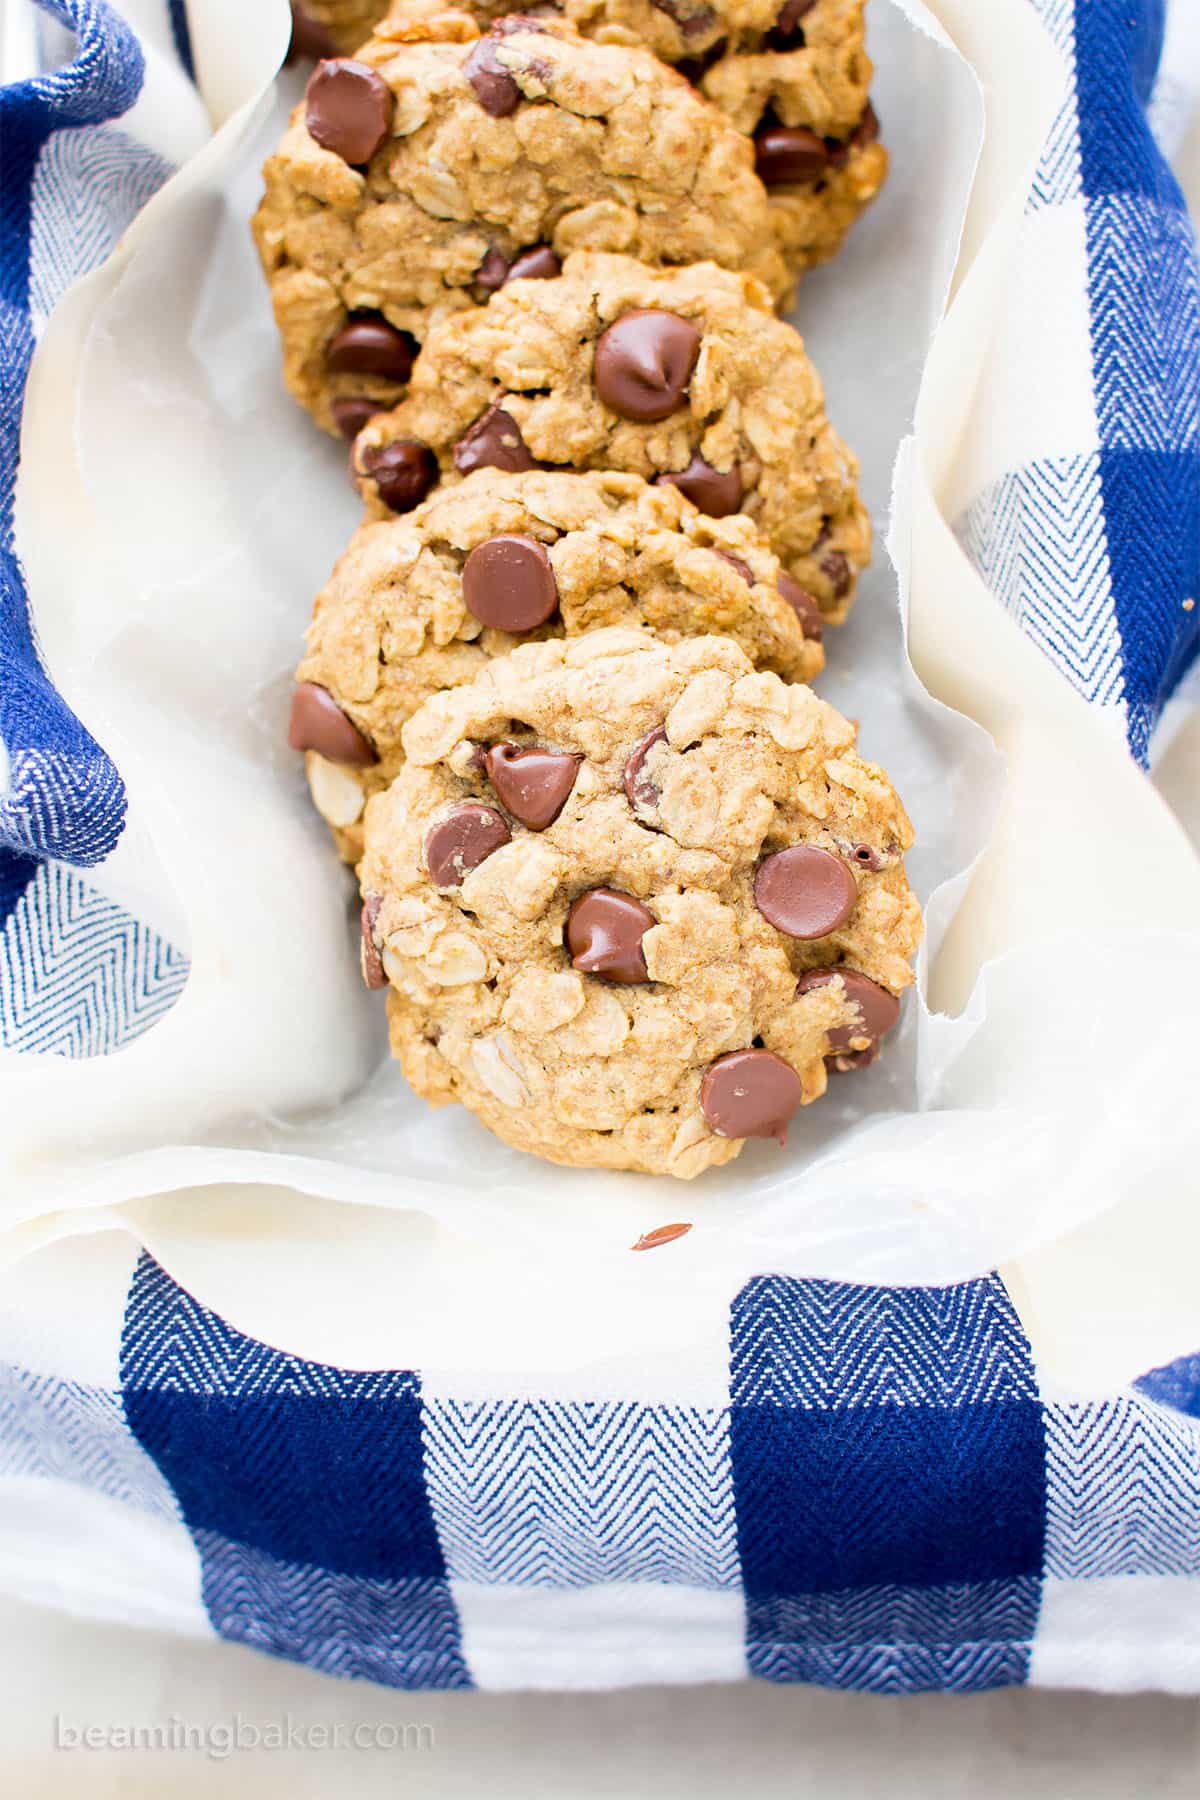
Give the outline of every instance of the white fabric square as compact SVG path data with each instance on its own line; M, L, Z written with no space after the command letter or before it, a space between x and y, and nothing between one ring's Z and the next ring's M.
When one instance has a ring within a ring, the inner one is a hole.
M980 403L974 406L946 507L950 517L958 517L984 488L1008 473L1032 462L1097 452L1099 439L1094 397L1088 300L1086 222L1083 200L1079 199L1028 213L1022 219L1004 306L997 316L993 341L981 380Z
M1200 1582L1182 1577L1132 1575L1081 1581L1046 1579L1040 1617L1032 1648L1029 1681L1032 1686L1077 1688L1116 1693L1150 1689L1193 1694L1200 1690Z
M488 1689L597 1689L624 1686L740 1680L746 1678L744 1606L741 1592L625 1583L558 1591L452 1582L451 1589L459 1614L464 1655L476 1685Z
M115 1392L120 1389L119 1352L126 1301L140 1248L126 1231L108 1230L62 1240L28 1257L0 1276L0 1361L16 1365L33 1375L55 1376L69 1382Z

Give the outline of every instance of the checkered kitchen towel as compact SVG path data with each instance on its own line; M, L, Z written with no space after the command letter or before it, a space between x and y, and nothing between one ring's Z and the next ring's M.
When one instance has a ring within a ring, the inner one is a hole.
M0 1583L45 1599L237 1639L325 1670L405 1686L578 1686L756 1676L894 1691L1013 1683L1200 1688L1200 1362L1178 1364L1101 1403L1049 1392L999 1281L896 1291L762 1276L733 1301L720 1395L631 1400L600 1370L581 1375L575 1397L549 1399L527 1384L414 1370L351 1372L303 1361L249 1340L186 1293L119 1231L55 1246L0 1283ZM1191 0L1038 0L1073 75L1028 203L1027 251L1038 278L1021 354L1037 354L1036 322L1075 354L1053 440L1011 433L1012 457L960 523L963 541L997 595L1092 702L1113 711L1137 756L1197 650L1200 543L1200 315L1194 246L1180 195L1159 150L1181 131L1198 67ZM67 280L97 260L170 167L153 134L152 84L186 84L182 9L163 0L126 0L136 36L102 0L42 0L79 38L71 63L0 95L0 1045L34 1052L91 1055L123 1044L168 1007L184 976L182 958L90 887L78 867L102 862L121 832L120 773L60 701L40 667L11 535L20 395L37 327Z

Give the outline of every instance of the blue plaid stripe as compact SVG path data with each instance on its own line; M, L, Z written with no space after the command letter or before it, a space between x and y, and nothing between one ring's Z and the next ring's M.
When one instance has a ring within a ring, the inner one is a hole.
M1029 1350L1003 1289L995 1280L941 1290L875 1290L829 1283L762 1277L739 1294L732 1316L731 1437L738 1540L747 1604L747 1651L750 1671L768 1677L902 1692L928 1687L981 1688L1024 1679L1037 1618L1045 1525L1044 1427Z
M1064 247L1078 210L1084 232L1080 266L1072 276L1086 291L1094 418L1077 421L1079 454L1012 467L974 501L958 524L959 536L982 577L1056 666L1091 703L1120 710L1131 751L1144 762L1162 709L1200 650L1200 332L1200 274L1193 229L1178 185L1156 142L1146 113L1163 50L1164 0L1032 0L1068 63L1071 82L1032 183L1028 211L1045 219L1059 212ZM1066 308L1076 296L1065 290L1059 297Z
M94 126L126 112L136 101L143 80L143 59L135 36L101 0L40 0L47 10L74 29L78 38L78 58L61 71L0 89L0 137L4 145L4 179L0 187L0 464L0 741L8 756L8 792L0 791L0 847L21 857L56 856L85 865L100 861L110 852L121 831L125 810L124 788L115 767L55 691L39 662L12 534L21 409L33 342L29 288L33 179L41 151L53 134L67 127Z
M216 1630L328 1669L331 1637L356 1654L374 1678L405 1685L465 1685L454 1608L424 1480L420 1380L408 1371L353 1373L287 1356L240 1334L178 1287L152 1259L143 1256L134 1275L121 1347L121 1389L130 1430L170 1484L201 1555L204 1600ZM388 1627L389 1602L405 1615Z

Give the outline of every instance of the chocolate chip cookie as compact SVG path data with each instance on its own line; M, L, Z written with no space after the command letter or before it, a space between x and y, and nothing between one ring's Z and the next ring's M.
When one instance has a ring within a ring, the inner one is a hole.
M581 637L523 645L491 663L471 684L433 696L404 726L405 767L366 809L362 969L369 986L388 986L392 1047L414 1089L435 1104L459 1100L508 1143L559 1163L693 1176L737 1155L748 1137L784 1138L793 1113L824 1093L830 1072L861 1067L896 1020L922 925L901 859L913 836L903 807L883 772L855 754L855 728L807 689L755 668L728 637L684 638L672 646L617 626Z
M836 250L853 220L879 189L887 171L887 155L877 141L878 124L867 100L872 68L865 49L864 0L734 0L563 0L550 10L599 43L641 45L677 68L743 132L755 135L759 172L770 191L779 241L795 272L827 258ZM422 0L356 0L307 0L307 13L328 27L335 45L352 54L384 15L411 20L434 10ZM505 14L504 0L465 0L461 8L485 29Z
M513 471L543 466L620 469L677 486L703 511L717 518L741 511L752 517L789 574L814 596L827 619L842 620L852 603L856 575L870 558L870 525L857 491L858 462L826 419L821 381L795 331L774 316L757 282L707 263L680 270L650 270L626 257L576 253L554 279L512 281L483 308L445 318L430 333L404 403L367 423L353 452L365 501L376 516L419 502L440 469L444 478L489 466Z
M703 258L758 274L777 299L790 288L750 141L682 79L645 50L590 42L561 21L508 16L483 37L461 13L386 23L353 58L319 62L278 151L265 164L266 191L253 225L282 339L286 385L326 429L352 436L371 410L399 398L431 322L448 312L477 305L508 278L551 273L569 251L580 246L625 251L650 264L689 264Z
M651 486L632 474L507 473L487 470L440 490L408 516L366 524L358 531L317 600L294 696L290 741L304 752L313 799L347 860L357 862L362 850L362 814L367 797L390 783L402 764L401 729L418 706L433 693L471 681L488 662L528 637L568 636L619 623L650 629L666 642L717 631L729 635L755 664L791 680L808 681L823 665L820 610L789 576L744 515L718 521L703 517L674 486Z

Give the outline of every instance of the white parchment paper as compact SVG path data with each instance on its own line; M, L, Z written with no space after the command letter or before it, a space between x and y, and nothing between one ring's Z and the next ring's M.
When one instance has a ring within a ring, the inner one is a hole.
M933 1283L965 1278L1055 1239L1185 1162L1196 1127L1180 1100L1199 985L1174 847L1135 804L1121 819L1124 859L1157 858L1173 904L1144 906L1135 957L1107 889L1095 820L1081 834L1079 806L1104 816L1109 765L1044 682L1061 685L1006 619L977 624L971 576L954 562L934 500L936 448L969 398L971 357L957 350L962 388L929 420L930 368L952 389L944 313L984 127L980 84L917 2L873 6L877 101L893 156L893 178L837 263L806 281L796 318L826 379L831 416L861 455L866 501L882 528L895 482L890 565L882 544L819 689L861 724L864 753L887 764L918 827L909 873L928 911L930 960L953 1010L931 1014L915 996L886 1057L796 1120L786 1155L761 1145L695 1184L553 1168L504 1148L460 1109L430 1113L385 1060L381 1008L358 984L352 881L337 867L283 736L291 676L311 599L358 518L339 447L318 437L280 388L274 328L247 231L262 161L298 88L293 75L259 98L283 40L282 4L232 32L233 0L199 5L200 49L222 43L218 136L134 227L126 254L69 298L44 340L31 389L20 498L20 542L54 676L123 769L133 804L131 831L101 881L192 953L192 978L168 1019L118 1056L89 1063L0 1057L9 1255L58 1232L118 1223L135 1230L184 1282L245 1329L287 1348L351 1365L435 1361L555 1370L608 1353L699 1342L747 1275L762 1270L863 1280ZM1023 116L1001 144L1008 186L1040 143L1057 94L1054 54L1039 34L1022 73ZM628 1255L640 1232L677 1218L695 1222L690 1236L651 1256ZM897 569L924 672L962 712L929 697L905 653ZM994 208L1008 189L985 155ZM78 530L63 534L64 493Z

